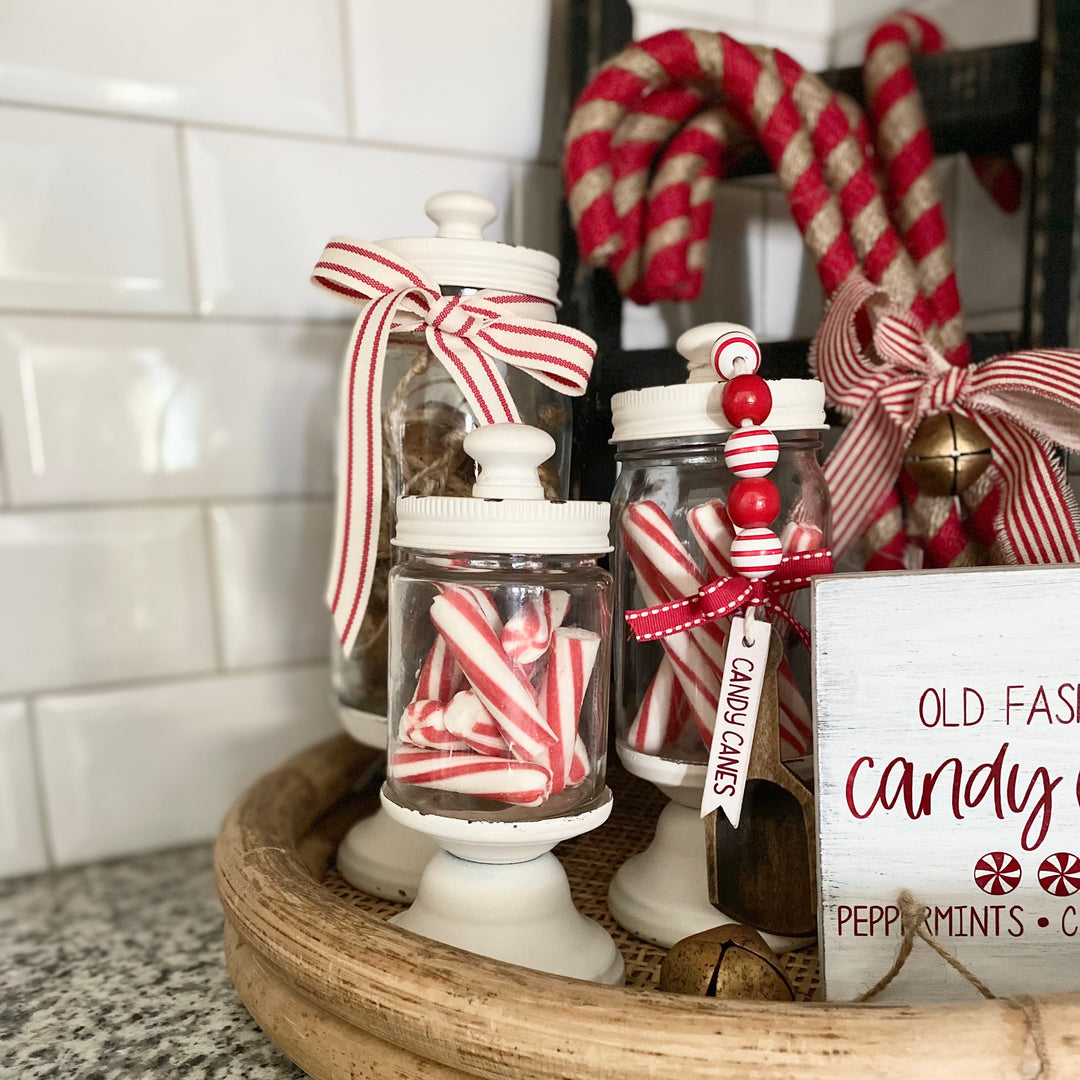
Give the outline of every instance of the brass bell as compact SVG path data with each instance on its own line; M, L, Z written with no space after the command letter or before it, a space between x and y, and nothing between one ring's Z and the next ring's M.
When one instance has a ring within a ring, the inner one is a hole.
M728 999L747 999L789 1001L794 1000L794 993L777 957L756 930L742 924L725 924L685 938L675 943L666 955L661 966L659 986L662 991Z
M938 413L927 418L920 424L905 454L903 468L923 494L938 496L956 495L966 491L991 463L991 444L979 426L967 417L950 413Z

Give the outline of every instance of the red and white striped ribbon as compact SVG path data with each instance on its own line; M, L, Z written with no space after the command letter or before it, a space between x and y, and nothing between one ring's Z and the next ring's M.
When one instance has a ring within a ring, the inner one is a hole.
M457 384L480 424L521 420L497 364L520 368L541 383L571 396L581 396L586 388L596 348L592 339L578 330L555 324L555 304L533 296L485 290L465 296L442 296L438 281L379 246L337 237L327 244L312 274L312 283L362 307L346 350L340 395L337 497L333 554L326 596L343 648L349 653L360 627L369 596L377 548L381 507L381 388L386 344L390 333L424 330L428 346Z
M831 497L834 550L840 552L863 532L874 509L897 483L905 450L922 419L946 410L975 420L991 442L993 460L1002 488L997 527L1008 561L1024 563L1080 562L1080 525L1075 498L1053 456L1051 444L1080 452L1080 352L1063 349L1028 350L996 356L976 366L956 367L925 341L914 316L891 305L884 293L860 275L847 282L832 299L811 350L811 365L829 387L838 410L853 418L824 467ZM872 331L872 350L860 341L860 329Z

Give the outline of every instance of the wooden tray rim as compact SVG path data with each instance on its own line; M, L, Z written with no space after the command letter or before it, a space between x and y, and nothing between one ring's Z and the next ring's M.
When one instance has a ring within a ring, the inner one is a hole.
M215 876L231 934L302 998L357 1032L357 1046L390 1043L410 1060L423 1059L475 1077L586 1080L774 1080L786 1076L803 1080L893 1080L952 1080L958 1075L978 1075L984 1080L1028 1080L1035 1077L1080 1077L1080 992L952 1005L862 1006L838 1004L777 1004L696 999L632 989L607 987L532 971L479 956L406 932L350 905L318 883L326 855L304 855L300 842L316 821L340 802L379 755L341 735L315 746L253 784L230 809L215 846ZM273 1038L275 1025L256 1015Z

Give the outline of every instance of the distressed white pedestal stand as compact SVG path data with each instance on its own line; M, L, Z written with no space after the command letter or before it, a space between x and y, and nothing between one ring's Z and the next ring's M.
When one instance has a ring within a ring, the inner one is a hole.
M704 825L699 815L706 765L671 761L617 744L619 757L628 772L652 783L670 800L660 815L653 840L645 850L627 860L616 873L608 890L608 906L617 922L635 936L667 949L683 938L735 920L714 907L709 900ZM782 952L808 944L814 939L766 934L761 935L774 951Z
M624 981L624 962L609 933L574 908L566 873L551 850L557 843L596 828L610 816L612 799L606 788L598 805L582 814L532 821L482 821L425 814L402 806L387 796L385 786L381 798L391 820L434 839L441 848L424 870L414 904L390 920L397 926L469 951L536 970L619 986Z
M381 805L375 812L352 827L341 842L337 854L337 868L344 878L356 888L370 895L401 902L411 901L415 898L424 868L440 848L429 837L393 821ZM387 720L383 716L350 708L339 703L337 707L340 722L348 734L363 745L385 751L387 746Z

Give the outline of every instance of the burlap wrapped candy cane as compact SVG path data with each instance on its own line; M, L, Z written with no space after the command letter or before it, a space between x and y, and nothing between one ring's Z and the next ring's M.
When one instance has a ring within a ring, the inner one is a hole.
M679 86L714 86L733 115L756 135L771 160L831 302L812 354L829 399L853 420L826 468L833 501L835 547L840 550L865 533L871 541L871 565L900 565L909 533L923 542L929 565L952 565L984 559L991 540L995 560L1031 562L1072 561L1080 557L1075 505L1047 443L1080 447L1080 364L1076 353L1054 350L1016 354L967 370L956 290L932 169L932 155L910 70L910 21L882 34L871 47L880 55L869 97L879 103L880 121L898 124L881 149L895 186L887 200L877 182L863 126L850 106L783 53L746 47L723 34L675 30L632 46L604 66L579 100L567 135L566 192L585 258L602 265L627 242L628 199L616 184L615 167L624 124L631 124L651 94ZM904 452L922 419L944 411L976 419L992 445L994 466L966 493L967 513L961 520L954 498L910 497L906 523L896 489ZM660 176L668 155L661 153L654 174ZM901 229L889 213L895 205Z

